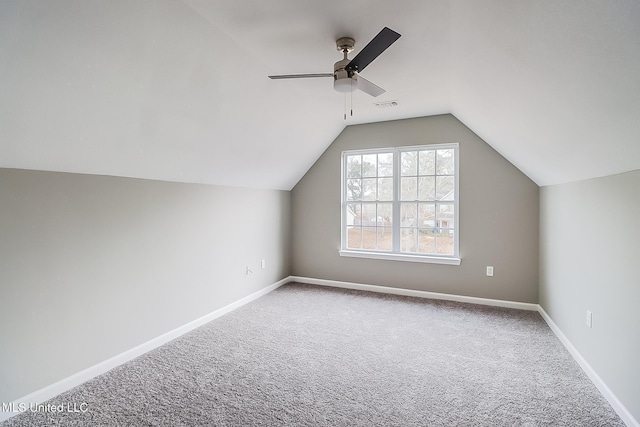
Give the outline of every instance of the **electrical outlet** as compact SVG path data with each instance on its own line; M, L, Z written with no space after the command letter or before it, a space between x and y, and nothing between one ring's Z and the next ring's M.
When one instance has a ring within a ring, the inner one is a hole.
M587 323L588 328L592 328L592 316L593 318L592 313L590 310L587 310L586 321L586 325Z
M488 276L492 277L494 274L494 267L492 266L487 266L486 269L486 276Z
M266 268L266 260L262 259L261 262L261 268L264 269Z

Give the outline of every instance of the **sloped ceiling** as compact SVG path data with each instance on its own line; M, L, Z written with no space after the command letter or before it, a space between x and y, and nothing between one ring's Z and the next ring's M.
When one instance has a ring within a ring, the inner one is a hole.
M291 189L346 125L451 112L541 186L640 169L640 2L565 0L520 1L424 0L375 1L297 0L247 1L225 0L86 1L0 0L0 167L76 172L187 182L280 189ZM388 91L376 99L359 92L347 97L333 90L331 79L273 81L268 74L331 72L333 63L341 58L334 45L339 36L355 37L356 53L386 25L403 36L361 74ZM398 107L379 109L372 103L397 99ZM342 117L353 106L353 116Z

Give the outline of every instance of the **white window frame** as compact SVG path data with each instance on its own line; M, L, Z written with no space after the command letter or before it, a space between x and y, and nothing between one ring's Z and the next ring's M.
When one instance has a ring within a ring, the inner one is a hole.
M351 257L441 264L460 265L461 261L459 254L459 177L460 173L459 166L459 143L446 143L444 144L434 144L410 146L392 147L376 149L367 149L343 151L341 158L341 248L339 252L339 256ZM454 182L455 197L453 202L454 208L454 255L410 253L404 253L400 251L400 206L402 202L400 198L400 183L401 167L400 158L402 152L424 150L450 149L454 149L454 165L455 169ZM384 251L365 249L346 249L347 239L347 179L346 173L347 167L347 156L354 155L376 154L393 152L393 183L394 189L393 202L393 251Z

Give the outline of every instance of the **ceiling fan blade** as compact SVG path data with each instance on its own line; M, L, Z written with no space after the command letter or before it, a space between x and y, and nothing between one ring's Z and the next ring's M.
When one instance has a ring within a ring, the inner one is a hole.
M374 97L376 97L386 92L386 91L373 83L369 81L358 75L354 75L353 79L356 79L358 89Z
M332 77L335 75L332 73L318 73L314 74L299 74L277 75L273 75L267 76L271 79L288 79L307 78L328 77Z
M345 68L347 71L360 72L398 39L401 35L385 26L350 62Z

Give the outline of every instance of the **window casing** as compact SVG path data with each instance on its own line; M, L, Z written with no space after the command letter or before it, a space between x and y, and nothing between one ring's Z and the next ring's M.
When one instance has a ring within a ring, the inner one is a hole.
M419 146L347 151L342 153L342 239L340 255L350 256L452 264L460 264L458 245L459 236L458 205L459 185L458 144L439 144Z

